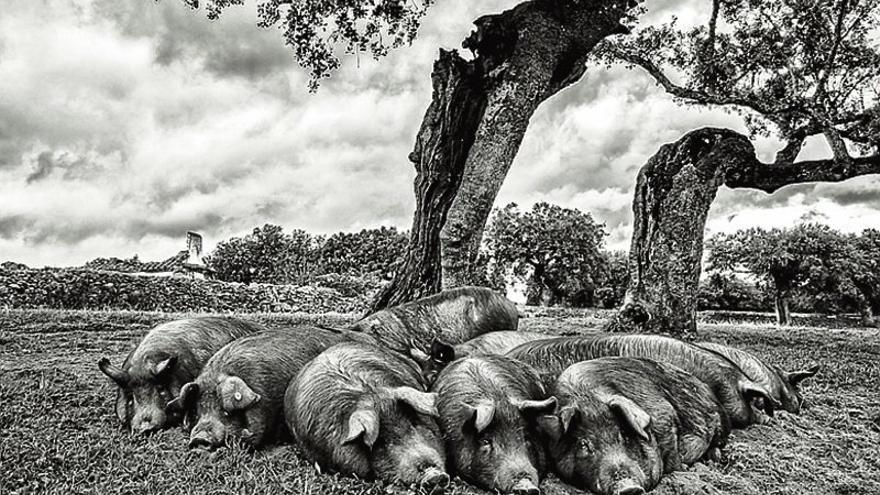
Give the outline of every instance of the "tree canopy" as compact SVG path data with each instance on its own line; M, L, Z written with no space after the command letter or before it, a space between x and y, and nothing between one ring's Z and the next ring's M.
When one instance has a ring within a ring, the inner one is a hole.
M284 43L291 48L298 63L311 74L310 87L313 91L318 87L320 80L327 77L340 66L337 50L342 49L346 54L366 53L376 58L386 55L389 50L411 42L414 38L423 16L435 0L343 0L327 1L305 0L259 0L257 4L258 26L265 28L276 27L281 31ZM205 4L208 19L217 19L227 8L243 5L246 0L206 0ZM199 8L200 0L182 0L192 8Z
M788 143L776 156L776 165L794 162L806 138L822 134L828 142L837 162L870 162L876 171L880 169L880 96L880 47L876 36L880 27L880 0L779 0L770 2L758 0L714 0L707 24L687 29L681 28L676 20L663 25L640 28L634 35L617 37L602 44L597 52L604 61L619 61L645 69L667 92L686 103L720 106L743 114L748 128L754 134L776 134ZM845 141L862 153L874 153L869 160L851 156ZM828 164L820 162L802 164L811 168Z

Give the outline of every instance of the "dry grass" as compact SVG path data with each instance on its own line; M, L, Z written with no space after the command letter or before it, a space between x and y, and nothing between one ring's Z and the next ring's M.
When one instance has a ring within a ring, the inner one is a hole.
M236 447L209 454L187 451L181 430L167 431L147 438L133 437L118 430L112 410L113 389L94 364L102 354L119 361L152 324L182 315L130 312L33 311L0 311L0 493L332 493L345 494L405 492L406 488L319 474L296 454L295 447L283 445L252 454ZM817 361L825 366L820 376L805 385L805 394L813 404L798 417L781 412L772 423L735 432L723 463L701 464L663 480L655 494L880 494L880 332L848 328L799 327L781 330L757 318L742 325L734 322L736 316L725 315L726 323L703 323L700 338L744 347L792 370ZM567 333L600 323L604 314L593 312L530 313L522 325L526 330ZM273 325L300 322L339 324L352 319L345 315L251 315ZM556 494L572 491L552 479L545 482L545 493ZM458 481L449 493L478 493Z

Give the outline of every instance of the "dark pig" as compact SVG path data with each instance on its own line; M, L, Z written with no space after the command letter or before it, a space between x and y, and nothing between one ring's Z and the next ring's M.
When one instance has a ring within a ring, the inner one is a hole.
M286 388L303 366L323 351L344 338L342 334L309 326L302 326L281 330L271 330L238 339L225 346L210 359L199 376L182 387L179 396L169 404L168 409L185 412L187 425L191 427L189 446L212 449L223 445L237 437L250 447L256 447L278 438L283 432L282 405Z
M494 331L479 336L460 344L454 345L435 339L431 346L430 356L413 353L413 357L421 366L424 379L430 384L434 382L437 376L448 364L456 359L470 356L489 355L496 354L501 356L517 346L527 342L554 338L555 336L541 333L514 331Z
M240 337L266 329L262 325L234 318L216 317L201 317L176 320L155 326L128 355L121 368L111 364L108 358L104 357L98 363L99 369L117 384L116 414L121 423L135 432L145 433L179 424L181 417L177 414L165 414L166 404L175 397L185 383L195 379L211 356L228 343Z
M572 484L601 494L634 493L650 490L659 481L660 473L673 472L704 458L718 459L730 433L729 420L723 408L707 385L692 375L674 366L642 358L610 357L577 363L564 370L555 384L554 393L560 402L558 414L541 419L547 433L549 453L555 468L562 478Z
M750 379L731 361L717 354L676 339L655 335L614 335L602 337L563 337L555 339L530 342L511 350L507 355L536 367L545 383L553 381L567 367L577 362L604 357L618 356L646 358L676 366L692 374L707 384L724 408L734 427L742 427L760 422L760 413L753 408L753 403L761 403L770 416L778 404L767 389Z
M402 356L375 345L361 342L344 342L330 348L310 362L291 383L285 394L285 420L307 457L324 469L367 479L377 478L430 489L447 485L450 477L445 473L445 455L436 419L438 415L435 405L436 394L425 392L414 364Z
M377 312L355 323L350 329L372 336L382 345L406 355L428 355L433 341L437 339L453 345L464 342L484 333L496 331L517 330L519 313L514 303L491 289L479 287L463 287L449 290Z
M800 382L813 376L820 370L818 365L802 371L786 372L775 366L767 363L748 352L725 345L714 343L696 343L697 346L723 356L731 361L739 367L745 375L768 390L773 398L781 404L782 409L792 413L799 413L804 401L799 389Z
M546 458L536 418L555 411L556 399L548 395L537 374L527 365L505 357L490 355L456 360L441 372L434 387L448 454L455 472L464 479L483 489L522 495L537 495L541 476L546 472Z

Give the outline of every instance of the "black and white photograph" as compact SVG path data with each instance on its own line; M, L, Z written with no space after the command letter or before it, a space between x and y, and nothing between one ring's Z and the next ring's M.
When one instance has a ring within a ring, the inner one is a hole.
M657 495L880 495L880 0L0 0L0 494Z

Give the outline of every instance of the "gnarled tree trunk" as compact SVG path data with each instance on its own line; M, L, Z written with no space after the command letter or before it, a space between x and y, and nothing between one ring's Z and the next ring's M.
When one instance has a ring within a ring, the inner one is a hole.
M733 188L749 188L771 193L786 185L808 182L836 182L863 175L880 173L880 155L855 158L840 162L833 160L795 161L795 153L780 154L782 160L771 164L762 163L756 157L753 145L746 136L728 129L704 128L689 132L677 142L664 145L639 172L633 205L634 217L633 235L629 257L630 280L623 305L607 327L611 331L643 331L684 335L696 332L696 301L703 249L703 241L706 217L718 188L723 185ZM786 303L781 306L782 321L790 321L790 312Z
M474 139L476 129L482 117L486 103L483 77L471 63L465 61L454 51L441 51L439 59L435 62L432 77L433 90L432 102L427 110L417 137L414 150L409 157L417 169L415 184L416 207L408 250L404 262L389 285L379 294L373 304L373 311L396 305L440 291L440 230L445 222L447 213L461 181L465 161Z
M439 291L441 287L459 286L471 283L482 231L496 195L517 152L531 116L541 102L579 79L585 71L585 59L594 46L606 36L627 31L619 22L636 1L599 0L588 2L577 0L530 0L500 14L482 17L475 22L477 27L463 45L476 53L475 59L466 62L453 52L442 52L433 72L434 93L417 138L416 149L411 156L418 172L415 185L417 204L408 252L394 279L374 301L372 311Z
M610 328L674 334L686 334L696 332L696 299L702 259L704 230L708 212L729 167L735 166L741 155L754 155L751 143L743 136L730 130L707 128L691 132L675 143L665 145L643 166L638 175L633 203L634 223L629 259L630 280L624 303Z
M585 71L585 59L598 42L610 35L627 31L619 22L626 9L636 2L568 2L532 1L498 15L485 16L476 21L477 29L465 42L464 46L481 54L491 63L486 113L477 130L477 137L466 162L462 183L441 233L442 284L445 289L472 283L483 231L496 197L522 142L531 117L541 103L569 85L579 80Z

